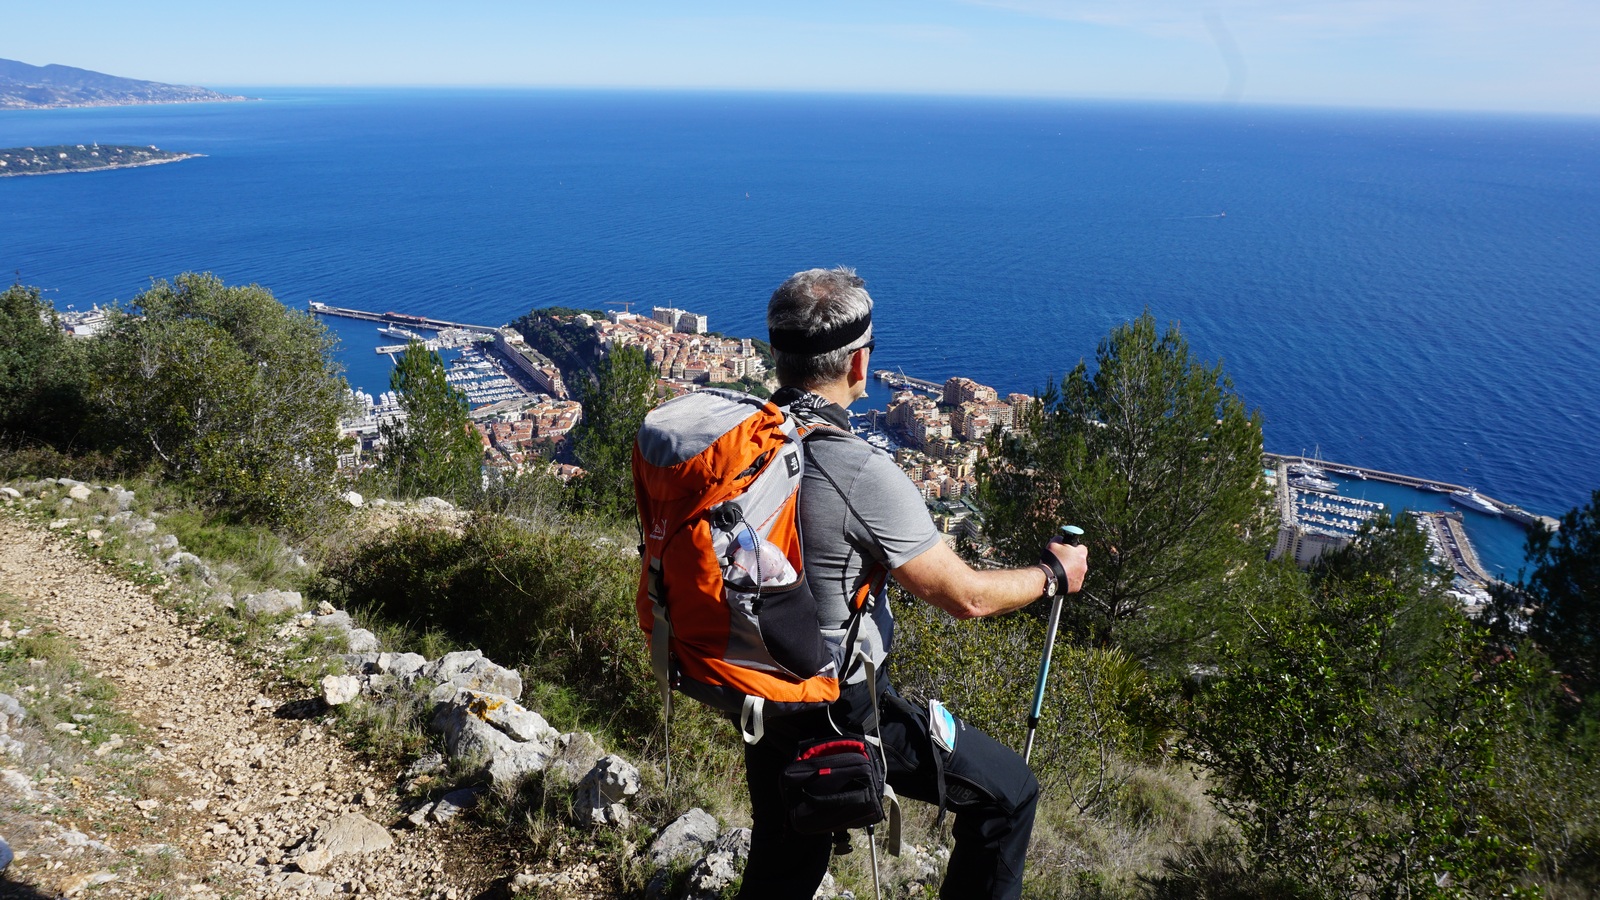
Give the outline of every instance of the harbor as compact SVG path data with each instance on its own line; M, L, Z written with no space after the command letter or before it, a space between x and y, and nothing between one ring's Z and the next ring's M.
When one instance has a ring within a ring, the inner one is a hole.
M1558 521L1476 492L1473 487L1328 461L1315 456L1267 454L1265 460L1277 491L1281 534L1273 555L1293 554L1302 565L1350 541L1367 519L1380 513L1395 515L1409 510L1427 535L1434 560L1455 578L1455 589L1469 607L1486 600L1486 589L1496 582L1515 580L1528 527L1558 527Z
M439 354L446 367L446 381L465 395L475 417L490 413L503 414L537 397L541 392L496 346L500 328L391 311L382 313L334 306L314 301L309 304L311 314L375 323L380 341L373 349L375 354L388 357L391 364L413 342L421 343L424 348ZM393 406L391 393L369 399L374 409L384 411L386 399Z
M1530 527L1537 524L1553 529L1559 524L1555 518L1531 513L1515 505L1485 496L1472 487L1431 479L1427 479L1347 464L1327 462L1319 458L1268 453L1266 457L1270 460L1278 460L1292 470L1296 467L1320 469L1324 476L1331 474L1364 481L1373 480L1446 495L1456 504L1488 515L1502 515L1521 525Z

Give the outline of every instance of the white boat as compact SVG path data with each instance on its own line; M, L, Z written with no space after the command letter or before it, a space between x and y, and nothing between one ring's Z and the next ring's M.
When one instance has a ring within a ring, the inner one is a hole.
M1452 491L1449 496L1452 502L1469 509L1491 515L1501 515L1501 510L1495 504L1478 494L1475 490L1470 489L1466 491Z
M1337 485L1333 482L1326 479L1302 474L1290 477L1289 485L1294 488L1323 493L1336 493Z
M1300 476L1318 479L1326 479L1328 473L1322 468L1309 462L1302 461L1290 464L1287 468L1291 476Z
M409 341L415 340L420 341L424 340L419 334L403 327L395 326L382 326L378 328L378 333L382 336L400 340Z

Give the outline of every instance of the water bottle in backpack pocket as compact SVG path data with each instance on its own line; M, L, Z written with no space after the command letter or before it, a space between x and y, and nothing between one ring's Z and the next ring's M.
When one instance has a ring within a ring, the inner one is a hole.
M801 576L778 545L761 537L755 528L741 521L727 537L730 564L725 568L724 592L734 623L730 631L730 651L741 635L750 644L758 643L785 674L800 678L823 669L831 658L819 628L815 598ZM748 651L742 657L753 664L760 654Z

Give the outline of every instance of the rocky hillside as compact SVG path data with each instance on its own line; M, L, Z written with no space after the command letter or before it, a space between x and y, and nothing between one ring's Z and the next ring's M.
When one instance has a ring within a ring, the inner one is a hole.
M694 809L651 824L640 820L642 801L640 771L583 732L562 733L521 703L522 676L470 649L430 658L384 651L377 636L326 603L309 611L296 591L268 588L234 595L224 570L189 552L124 488L52 479L0 486L0 897L286 897L355 894L420 900L635 897L651 900L713 900L727 890L748 851L749 832ZM424 709L439 750L396 765L354 751L341 709L355 703L370 710ZM531 783L563 813L562 835L537 851L490 820ZM451 518L450 504L431 498L413 507L390 504L373 514ZM919 850L902 862L913 882L937 872L937 860ZM817 897L848 896L828 880Z
M0 59L0 109L50 108L196 102L236 101L248 98L224 94L201 87L177 85L119 77L63 65L36 66L14 60Z

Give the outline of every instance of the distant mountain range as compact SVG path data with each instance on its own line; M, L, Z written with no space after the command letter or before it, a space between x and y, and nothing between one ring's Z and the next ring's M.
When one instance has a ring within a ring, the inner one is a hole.
M83 69L59 65L36 66L8 59L0 59L0 110L193 102L237 101L249 98L218 93L202 87L174 85L119 77Z

